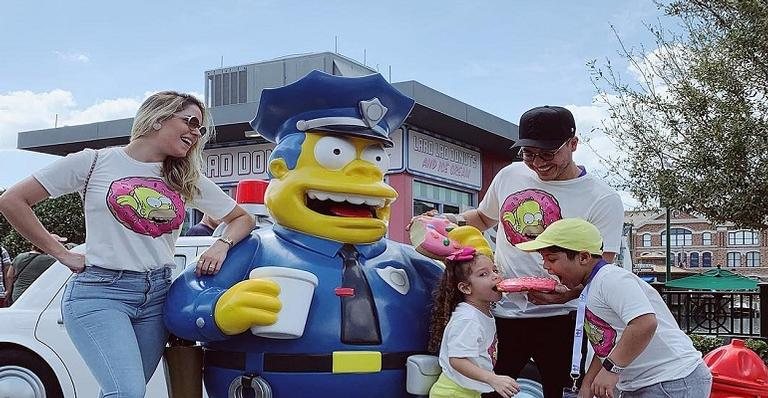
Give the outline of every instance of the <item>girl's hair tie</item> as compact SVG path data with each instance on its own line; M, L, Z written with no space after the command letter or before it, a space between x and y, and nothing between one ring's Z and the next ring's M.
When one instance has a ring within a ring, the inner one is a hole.
M454 252L450 255L446 257L447 260L454 261L468 261L473 259L476 253L476 249L473 247L466 247Z

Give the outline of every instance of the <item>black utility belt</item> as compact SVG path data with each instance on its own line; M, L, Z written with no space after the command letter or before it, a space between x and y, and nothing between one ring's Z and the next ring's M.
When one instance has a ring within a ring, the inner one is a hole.
M265 353L263 357L263 372L305 373L375 373L384 370L393 370L404 369L408 357L417 354L424 354L424 352L383 353L376 351L336 351L329 354L287 354ZM233 352L205 349L204 362L206 366L246 371L246 352Z

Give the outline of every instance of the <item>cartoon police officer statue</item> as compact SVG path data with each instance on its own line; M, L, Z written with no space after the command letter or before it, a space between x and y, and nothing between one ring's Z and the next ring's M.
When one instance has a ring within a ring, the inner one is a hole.
M266 205L275 221L273 229L260 229L231 249L218 275L196 277L190 268L172 285L166 307L166 320L171 332L186 339L204 342L206 348L204 381L210 398L224 398L244 386L252 386L258 397L407 397L405 363L408 355L426 352L431 294L443 270L437 264L417 253L412 247L385 239L391 205L398 193L383 181L390 162L384 148L393 146L388 134L400 127L415 102L395 89L379 74L360 77L341 77L313 71L301 80L280 88L263 90L257 114L251 125L261 136L277 144L269 160L270 183L265 196ZM292 315L281 310L276 282L266 279L249 279L251 270L265 266L284 267L310 272L318 277L302 336L288 340L256 336L249 328L274 323L279 317Z

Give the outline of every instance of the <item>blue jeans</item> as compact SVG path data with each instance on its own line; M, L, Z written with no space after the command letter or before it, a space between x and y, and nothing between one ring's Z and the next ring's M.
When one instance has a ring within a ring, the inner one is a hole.
M621 391L619 396L622 398L702 398L709 397L712 385L712 377L711 373L707 367L702 361L694 371L689 375L680 379L657 383L652 385L641 388L635 391Z
M90 266L81 273L76 275L68 282L63 296L62 309L64 325L75 346L102 389L99 397L120 398L141 398L145 396L146 384L157 367L168 338L168 332L164 324L163 308L171 281L171 269L166 267L148 272L116 271Z

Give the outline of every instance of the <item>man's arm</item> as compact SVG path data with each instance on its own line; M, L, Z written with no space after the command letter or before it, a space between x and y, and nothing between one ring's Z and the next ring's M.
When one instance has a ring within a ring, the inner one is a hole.
M492 228L498 224L498 222L484 215L483 213L476 209L472 209L460 214L466 222L466 224L474 227L482 231Z
M13 285L15 281L15 270L13 266L8 266L5 271L4 280L5 286L6 302L12 297L13 289Z

